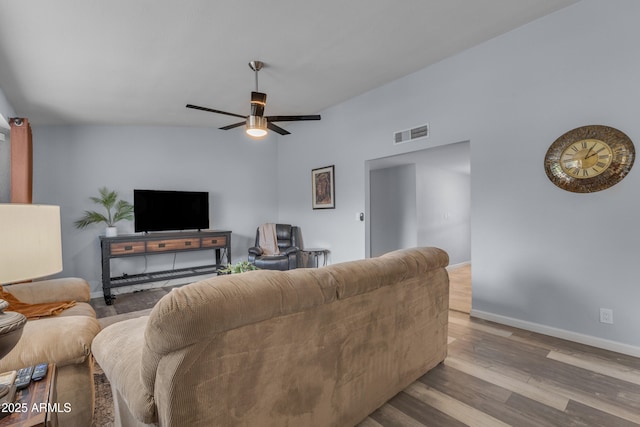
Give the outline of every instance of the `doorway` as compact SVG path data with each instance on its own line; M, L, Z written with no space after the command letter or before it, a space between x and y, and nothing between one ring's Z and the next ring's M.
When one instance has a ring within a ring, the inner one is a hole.
M465 141L367 161L365 167L366 175L366 228L365 237L367 258L394 250L418 246L434 246L442 248L449 254L450 262L448 269L450 273L450 308L469 313L471 308L470 191L470 141Z

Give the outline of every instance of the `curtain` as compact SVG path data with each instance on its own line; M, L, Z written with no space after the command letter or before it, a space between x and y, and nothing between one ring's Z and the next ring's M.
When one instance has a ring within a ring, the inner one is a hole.
M11 203L19 203L32 204L33 163L33 156L32 133L30 124L27 119L13 118L10 120L11 134L10 132L11 153Z

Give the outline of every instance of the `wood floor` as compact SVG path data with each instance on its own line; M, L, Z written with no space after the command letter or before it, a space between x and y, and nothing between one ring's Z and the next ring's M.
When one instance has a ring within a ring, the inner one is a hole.
M614 353L472 318L465 314L450 311L448 356L444 363L436 367L372 414L359 427L434 426L442 427L455 426L554 426L640 426L640 359Z
M472 293L471 270L471 263L466 263L460 265L449 267L448 271L450 282L450 309L470 314L472 306Z
M530 426L591 426L614 427L640 426L640 359L473 318L466 314L451 310L449 318L449 343L447 359L370 415L357 427L472 426L486 427L503 426L525 427ZM120 295L113 306L105 306L101 299L91 301L101 317L146 309L167 292L164 288L131 294Z

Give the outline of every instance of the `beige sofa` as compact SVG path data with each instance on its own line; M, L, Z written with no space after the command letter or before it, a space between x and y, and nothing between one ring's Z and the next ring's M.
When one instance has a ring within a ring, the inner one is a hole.
M74 300L78 303L75 306L64 311L59 315L28 321L25 326L20 341L0 362L0 373L44 362L55 363L57 368L57 401L62 404L69 403L71 407L70 412L58 412L58 422L60 426L71 427L86 427L91 425L94 406L93 360L90 352L92 340L100 330L95 312L89 303L90 299L90 287L85 280L77 278L64 278L27 283L3 287L23 302L30 303L52 302Z
M377 258L337 264L317 269L300 269L283 272L263 270L213 278L175 289L160 300L148 316L116 323L102 330L92 343L94 356L111 382L116 412L116 425L131 426L153 425L168 426L353 426L445 358L447 350L448 296L447 254L438 248L417 248L393 252Z

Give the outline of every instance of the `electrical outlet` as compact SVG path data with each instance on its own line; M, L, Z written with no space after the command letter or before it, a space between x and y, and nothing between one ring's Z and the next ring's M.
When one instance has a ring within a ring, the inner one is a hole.
M611 309L604 308L600 308L600 323L611 324L613 324L613 310Z

